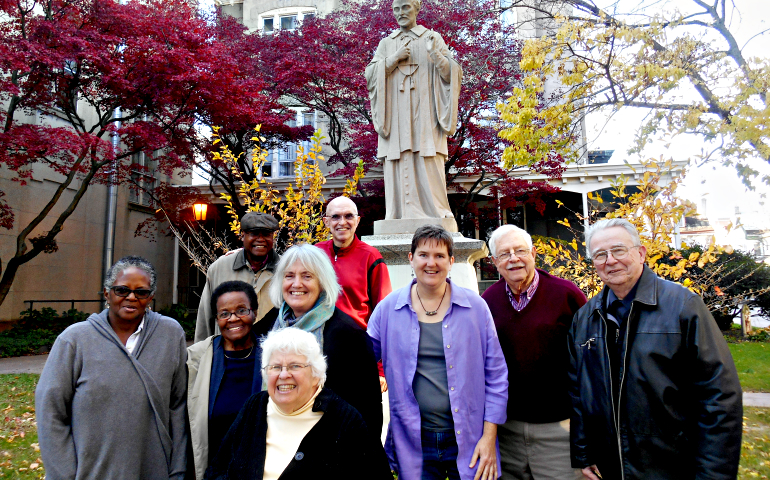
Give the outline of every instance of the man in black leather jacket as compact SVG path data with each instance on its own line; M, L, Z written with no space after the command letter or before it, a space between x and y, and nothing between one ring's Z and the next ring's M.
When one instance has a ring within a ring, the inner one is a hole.
M571 454L573 467L582 468L584 476L590 479L736 479L740 453L742 425L742 394L735 366L723 336L701 298L680 285L660 278L645 265L646 252L633 225L622 218L598 221L586 233L587 248L605 288L576 313L569 336L570 366L570 393L573 405L571 420Z

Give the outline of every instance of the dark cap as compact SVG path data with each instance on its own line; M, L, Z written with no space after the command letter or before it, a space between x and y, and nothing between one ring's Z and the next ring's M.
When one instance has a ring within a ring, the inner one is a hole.
M251 211L245 214L241 219L240 225L241 231L262 230L277 231L279 228L279 224L275 217L269 214Z

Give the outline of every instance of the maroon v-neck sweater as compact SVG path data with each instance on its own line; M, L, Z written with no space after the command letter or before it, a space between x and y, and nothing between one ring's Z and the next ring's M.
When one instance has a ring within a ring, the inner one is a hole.
M488 305L495 323L501 346L508 366L509 377L508 421L513 419L531 423L543 423L556 422L569 418L571 406L567 388L568 384L567 367L568 363L567 336L574 313L587 302L584 294L571 282L558 278L538 269L540 277L538 288L527 306L519 313L513 308L507 296L504 279L499 280L485 291L482 296Z

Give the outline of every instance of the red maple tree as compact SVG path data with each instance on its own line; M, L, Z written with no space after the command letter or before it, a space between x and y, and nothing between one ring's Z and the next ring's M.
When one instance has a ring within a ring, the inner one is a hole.
M169 176L180 168L189 172L197 154L209 148L208 140L198 132L197 122L223 123L226 117L253 126L270 107L262 108L261 86L245 76L230 43L217 41L218 26L198 17L195 7L182 0L148 0L123 4L110 0L21 0L0 2L0 144L0 163L14 174L14 179L22 184L33 176L35 169L46 167L63 176L53 195L28 224L20 227L13 256L6 260L0 286L0 304L5 299L20 266L41 254L56 250L56 237L91 185L131 181L131 172L143 168L131 159L139 152L154 156L159 172ZM14 224L13 212L0 193L0 227L9 228ZM47 216L54 220L48 232L39 228ZM121 140L114 147L113 136Z

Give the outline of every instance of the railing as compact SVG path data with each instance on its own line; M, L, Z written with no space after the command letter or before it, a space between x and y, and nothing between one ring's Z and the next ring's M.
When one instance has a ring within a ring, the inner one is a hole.
M75 309L75 303L98 303L100 304L106 301L104 299L96 300L78 300L68 299L66 300L25 300L24 303L29 303L29 308L27 309L31 312L34 308L33 308L35 303L70 303L71 306L70 309ZM151 310L155 308L155 300L153 298ZM101 307L97 307L97 311L99 311Z

